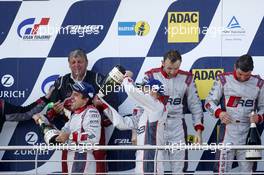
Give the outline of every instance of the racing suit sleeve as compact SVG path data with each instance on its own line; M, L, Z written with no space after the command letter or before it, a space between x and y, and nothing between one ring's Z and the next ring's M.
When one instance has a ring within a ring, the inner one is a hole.
M128 96L135 100L138 104L138 105L143 107L146 110L151 111L155 111L159 110L159 111L164 109L164 105L161 103L157 101L159 100L155 101L155 100L153 97L148 94L144 94L143 91L142 91L134 86L133 81L131 78L128 77L124 78L124 79L122 84Z
M219 118L219 116L222 111L220 107L218 107L220 100L223 95L223 87L221 82L216 80L217 81L214 81L212 88L207 97L205 101L205 108L209 113L217 118Z
M27 106L20 106L12 105L11 103L5 102L3 100L3 105L2 105L4 113L3 118L4 116L4 120L9 121L22 121L31 119L33 115L42 111L49 101L49 100L44 97L41 97L41 98Z
M61 129L61 131L67 133L71 133L70 126L71 119L70 121L69 119Z
M199 130L197 129L203 130L204 128L203 124L202 123L203 114L202 105L197 93L197 90L194 82L192 81L189 85L187 89L187 97L188 109L191 111L192 115L192 119L195 130Z
M258 113L260 123L262 123L264 119L264 87L262 84L262 88L261 86L257 100L257 108L258 110L257 115Z
M101 98L104 104L104 109L103 111L106 116L111 120L114 126L121 130L137 129L138 122L137 118L133 116L129 116L123 117L112 107L106 102Z

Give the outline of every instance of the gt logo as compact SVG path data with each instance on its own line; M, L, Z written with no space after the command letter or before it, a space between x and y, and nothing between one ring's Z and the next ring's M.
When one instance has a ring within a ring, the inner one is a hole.
M14 83L14 79L12 75L8 74L4 75L3 75L1 79L1 82L3 86L7 87L11 87Z
M170 105L177 105L181 104L181 98L176 98L172 99L174 98L169 98L168 101L169 104L170 102Z
M239 104L243 107L253 107L254 103L254 100L248 99L241 99L241 97L231 96L230 96L228 101L227 103L227 107L237 107Z
M136 131L138 135L144 133L145 131L145 126L142 126L136 129L138 130Z

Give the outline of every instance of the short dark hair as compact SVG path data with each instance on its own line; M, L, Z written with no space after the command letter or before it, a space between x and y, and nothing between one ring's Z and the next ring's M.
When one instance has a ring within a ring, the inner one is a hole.
M166 53L165 54L163 57L163 61L166 61L168 59L173 63L177 61L177 60L182 61L182 58L180 53L176 50L171 50Z
M243 71L244 72L248 72L253 70L254 69L254 65L253 60L251 56L247 54L240 56L237 60L235 64L236 69L239 69Z
M86 53L83 49L77 48L79 49L76 49L70 52L69 56L68 57L68 62L69 62L71 58L76 57L81 57L85 59L86 61L87 62L88 62L87 55L86 57Z

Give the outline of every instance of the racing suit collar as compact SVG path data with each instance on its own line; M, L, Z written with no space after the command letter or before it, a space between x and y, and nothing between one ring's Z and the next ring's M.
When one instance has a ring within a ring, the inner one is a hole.
M239 81L237 77L236 71L234 69L233 73L234 79L238 81Z
M165 95L164 96L160 96L158 99L162 104L166 105L169 98L169 96Z
M169 75L163 70L163 66L161 66L160 71L163 76L167 79L170 79ZM174 76L175 77L176 77L178 73Z
M83 105L85 106L79 108L74 111L75 114L79 114L84 111L87 107L87 105Z

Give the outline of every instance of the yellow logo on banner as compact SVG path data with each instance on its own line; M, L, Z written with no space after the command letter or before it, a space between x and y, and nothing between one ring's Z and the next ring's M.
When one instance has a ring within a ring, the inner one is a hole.
M172 43L189 42L199 42L199 12L168 12L168 43Z
M150 30L150 27L148 23L144 21L140 21L136 23L135 27L135 31L138 36L144 36L148 34Z
M213 83L216 78L217 74L225 72L224 71L224 69L193 69L192 72L194 76L194 80L196 84L199 97L203 100L208 96L210 90L211 90Z

